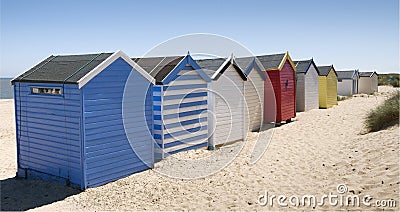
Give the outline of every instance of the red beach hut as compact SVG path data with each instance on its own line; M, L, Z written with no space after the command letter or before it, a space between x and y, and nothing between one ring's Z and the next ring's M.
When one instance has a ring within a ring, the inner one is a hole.
M270 81L265 81L264 95L264 122L274 122L278 124L283 121L290 122L296 115L296 68L287 51L286 53L257 56L257 58L263 67L259 67L265 71ZM272 88L274 92L274 95L269 95ZM275 102L272 98L275 98Z

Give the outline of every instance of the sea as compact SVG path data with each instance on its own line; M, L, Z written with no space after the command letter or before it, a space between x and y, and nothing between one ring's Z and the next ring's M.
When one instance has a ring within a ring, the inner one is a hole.
M0 99L12 99L13 97L13 88L10 81L13 79L11 78L0 78Z

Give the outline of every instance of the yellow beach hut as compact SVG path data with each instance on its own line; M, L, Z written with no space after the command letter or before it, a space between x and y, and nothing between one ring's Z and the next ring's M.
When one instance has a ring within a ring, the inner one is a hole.
M322 108L330 108L337 104L337 74L332 64L329 66L318 66L319 74L319 83L319 107Z

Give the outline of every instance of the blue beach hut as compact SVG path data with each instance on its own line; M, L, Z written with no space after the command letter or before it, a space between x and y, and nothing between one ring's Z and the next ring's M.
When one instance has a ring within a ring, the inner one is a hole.
M152 168L154 163L152 133L152 87L155 79L146 72L122 52L118 51L114 53L108 53L77 55L50 56L26 72L12 80L14 88L17 143L17 155L18 169L17 176L21 177L51 181L83 189L90 187L95 187L137 172ZM125 91L127 85L130 89Z
M207 146L208 140L207 96L208 98L207 88L208 84L211 80L208 76L197 64L189 54L185 56L153 57L139 58L131 58L156 80L153 90L154 135L155 143L155 160L157 161L162 159L169 155L188 150Z

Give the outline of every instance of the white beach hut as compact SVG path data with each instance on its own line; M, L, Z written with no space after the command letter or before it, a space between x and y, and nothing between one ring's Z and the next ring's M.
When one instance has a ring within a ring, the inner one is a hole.
M359 93L371 94L378 91L378 74L375 72L359 72L359 77L360 75L359 82Z
M293 61L296 66L296 76L297 80L296 85L296 111L307 111L313 109L319 109L319 92L318 85L319 87L318 80L319 72L317 67L312 58L308 60L297 61Z
M358 70L351 70L347 71L337 71L338 78L338 82L337 89L338 95L345 96L349 96L358 93L358 87L359 75Z
M230 59L212 59L198 60L196 61L199 65L210 77L212 81L209 85L208 104L210 112L209 123L209 149L213 149L217 146L241 140L244 140L246 132L244 121L245 102L244 95L244 81L247 79L241 68L236 63L232 56Z
M266 79L267 75L261 70L260 65L257 61L255 57L246 57L244 58L237 58L236 61L238 65L242 68L247 77L247 81L244 82L245 98L247 109L245 113L246 117L246 128L251 131L257 131L260 129L263 122L264 102L264 82Z

